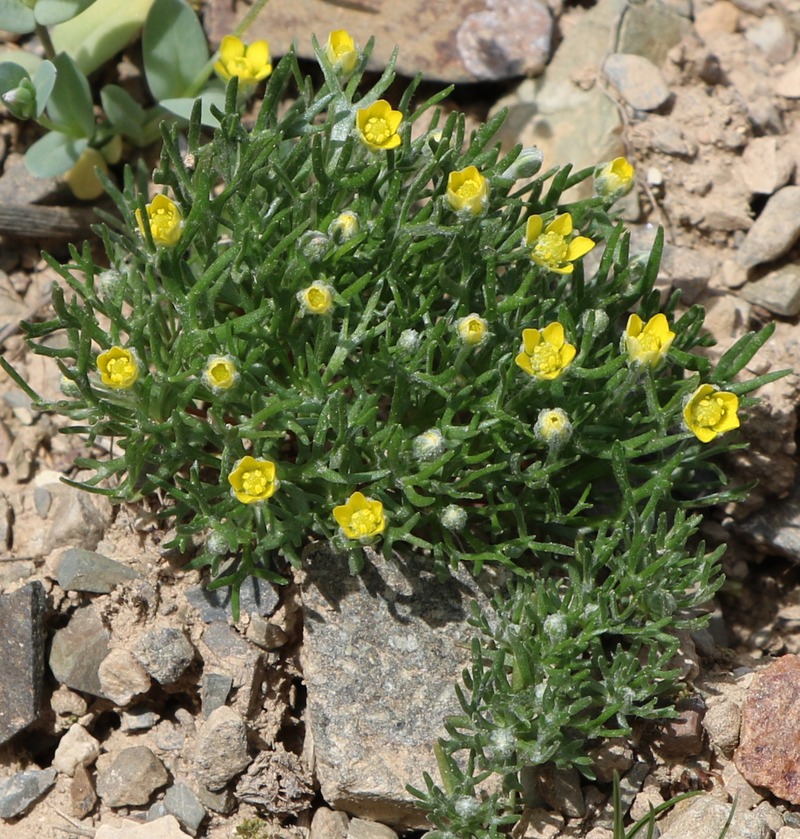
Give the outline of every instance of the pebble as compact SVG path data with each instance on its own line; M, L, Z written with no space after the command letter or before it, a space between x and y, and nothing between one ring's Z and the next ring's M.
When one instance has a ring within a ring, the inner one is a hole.
M659 750L662 755L674 759L682 759L701 753L703 746L703 736L702 721L705 710L704 703L700 697L691 697L680 701L676 704L677 717L663 721L660 726L660 743Z
M36 770L19 772L0 784L0 819L11 819L21 815L38 799L42 796L54 785L57 773L54 767L42 770Z
M249 624L246 631L246 637L255 644L260 647L267 650L275 650L285 645L288 640L288 634L279 626L269 622L259 615L251 615Z
M755 675L747 691L742 711L741 742L734 755L735 764L744 778L751 784L765 787L779 797L794 804L800 803L800 657L793 655L785 655Z
M6 742L14 735L36 720L40 712L44 674L44 661L46 637L44 618L47 604L44 589L39 581L26 584L16 591L0 596L0 707L0 743Z
M549 807L570 818L582 818L586 809L581 784L581 777L576 768L564 769L558 769L552 763L539 766L531 767L529 776L532 780L537 794Z
M123 584L140 576L133 569L99 553L79 548L70 548L62 553L56 565L55 577L62 589L95 593L110 593L115 586Z
M665 276L669 278L673 287L681 290L681 302L685 304L693 304L698 300L707 287L710 279L715 273L718 267L718 260L704 251L692 248L667 245L664 249L662 263L662 270Z
M629 5L626 9L620 27L616 50L621 53L631 53L647 57L655 66L660 66L667 58L669 51L683 39L693 28L688 16L679 13L660 2L646 2Z
M217 791L212 791L201 784L196 787L196 793L201 804L208 810L222 814L230 814L234 809L236 805L236 800L231 790L225 789Z
M751 785L739 772L734 762L730 762L723 768L722 775L723 785L728 796L731 800L736 799L742 809L747 810L753 809L764 800L764 796Z
M90 605L78 609L74 612L67 626L54 632L49 661L50 667L57 681L73 689L97 696L102 696L102 690L98 674L99 666L109 653L109 635L94 607Z
M729 758L739 743L739 735L741 723L741 708L733 701L723 697L710 704L703 720L703 726L707 734L712 747Z
M755 194L771 195L790 181L795 169L795 160L790 151L773 136L753 137L748 143L741 157L740 172L745 185Z
M800 266L791 263L768 273L760 279L752 281L743 286L739 293L744 299L767 310L776 315L792 318L800 314Z
M194 647L184 633L177 629L166 627L149 631L139 639L133 650L133 654L149 675L162 685L173 685L192 663L195 653Z
M672 814L668 821L666 829L661 834L660 839L717 839L721 836L731 812L732 804L726 803L711 795L705 794L691 800L685 808ZM742 807L737 807L734 811L729 827L725 835L726 839L768 839L770 832L765 822L757 815L747 811Z
M347 839L398 839L398 833L386 825L380 823L359 818L350 818L347 834Z
M77 767L91 765L96 760L100 753L100 743L81 725L75 722L61 739L57 748L51 765L59 772L73 778Z
M796 60L781 74L774 78L772 83L774 91L779 95L791 99L800 98L800 61Z
M205 628L199 647L204 664L204 668L211 672L227 674L232 678L233 687L237 689L236 701L243 709L249 709L258 699L258 688L263 677L262 655L237 632L225 623L213 622Z
M792 59L795 49L795 36L780 14L771 13L766 15L756 23L745 30L745 36L749 42L753 44L761 50L772 65L783 64Z
M213 791L220 790L234 777L245 769L251 760L248 750L246 725L242 717L229 707L224 706L215 710L203 724L198 733L195 750L194 763L199 781Z
M12 524L14 516L13 509L7 497L4 493L0 492L0 550L9 550L12 540Z
M740 13L736 6L726 0L719 0L710 5L697 11L694 23L694 31L704 40L708 40L711 36L721 33L733 34L738 30Z
M105 499L100 497L94 498L84 491L74 487L60 484L46 487L52 496L52 502L49 508L45 526L37 543L37 551L44 556L67 545L94 551L102 538L111 516L111 504Z
M79 764L75 769L74 775L70 787L70 797L72 813L78 819L85 818L94 808L97 802L97 796L91 776L85 765Z
M671 93L660 70L648 59L639 55L620 53L611 53L603 64L603 70L608 79L627 103L635 110L646 111L656 110L666 103L670 97Z
M224 706L232 687L233 681L230 675L204 671L201 681L201 704L203 717L207 719L213 711L220 707Z
M127 706L133 698L145 693L150 689L151 681L148 674L135 657L125 649L118 648L112 650L99 666L98 674L103 695L119 706Z
M347 839L349 818L345 812L330 809L326 807L320 807L314 813L310 827L309 839Z
M144 823L127 819L123 823L108 824L100 826L94 835L94 839L186 839L187 834L183 832L177 819L171 815L166 815L154 821Z
M51 696L50 705L53 711L60 716L69 716L80 717L87 713L88 707L85 699L81 696L62 685L57 688Z
M633 753L627 741L622 738L613 738L603 742L600 746L590 749L589 754L597 780L606 783L612 782L615 772L622 776L633 766Z
M98 762L97 785L97 793L105 805L110 807L139 806L146 805L154 792L168 783L169 777L163 764L147 746L132 746L122 750L112 758L108 755L109 760Z
M121 726L121 731L138 731L150 729L157 724L159 718L156 713L146 708L140 707L136 707L122 713Z
M748 268L775 260L784 255L795 243L800 235L800 186L785 186L771 196L745 237L738 251L737 260L743 266Z
M206 815L206 811L195 793L187 785L180 783L176 783L168 789L162 802L167 814L175 816L181 824L192 836L196 836L199 828Z

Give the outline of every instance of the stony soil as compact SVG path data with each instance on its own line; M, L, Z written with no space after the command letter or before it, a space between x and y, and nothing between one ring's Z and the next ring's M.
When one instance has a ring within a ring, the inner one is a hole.
M317 811L313 839L347 835L346 819L327 810L309 765L309 744L304 742L304 698L298 594L293 585L263 614L255 608L232 632L247 642L243 649L226 639L237 665L213 660L202 615L189 595L203 579L162 547L166 537L147 504L112 508L102 500L64 491L59 476L76 477L75 459L83 453L80 437L58 435L59 418L36 413L12 382L0 373L0 591L13 592L28 581L41 581L47 596L47 626L51 639L80 607L93 606L100 629L109 633L124 683L116 685L118 701L67 688L48 672L41 718L0 749L0 778L25 769L59 769L53 788L21 817L0 822L0 839L92 835L103 826L139 818L163 797L164 781L137 802L108 790L111 763L132 746L148 748L173 779L191 786L223 759L202 741L208 733L209 680L201 681L201 670L229 680L231 719L216 719L235 741L238 721L247 720L250 751L243 780L227 783L232 803L203 801L207 814L198 834L215 839L232 836L247 818L265 819L270 834L306 834ZM667 230L662 288L682 288L685 302L705 304L718 353L744 332L775 319L776 336L751 364L751 374L795 366L800 342L800 269L795 265L800 224L800 63L796 51L800 14L797 2L721 1L683 9L677 0L668 9L684 14L686 30L648 69L622 59L605 76L584 66L577 51L563 72L580 91L602 88L623 129L596 142L620 144L637 167L638 185L625 208L636 242L645 249L659 223ZM694 787L738 793L742 814L759 813L752 835L796 837L795 806L745 782L730 759L738 742L739 712L755 674L775 656L800 653L799 543L792 532L800 511L795 500L797 375L765 388L763 405L752 412L742 431L753 447L732 463L736 480L759 481L749 503L711 513L705 528L707 539L730 545L724 562L728 578L709 630L686 641L684 664L702 702L685 706L682 722L664 730L636 732L636 757L650 768L632 789L634 818L676 791ZM14 324L21 318L47 317L49 288L56 275L39 256L41 244L63 257L63 243L6 237L0 243L0 343L5 356L41 395L57 396L58 377L53 365L27 352ZM57 583L64 548L78 545L98 552L136 571L137 577L104 594L67 590ZM526 837L581 836L608 837L607 822L591 817L604 811L607 786L584 788L587 817L572 816L563 799L530 814ZM533 96L531 81L456 92L477 118L488 113L502 96L513 113L507 141L537 142L535 121L513 122ZM147 633L176 629L201 655L159 682L135 654ZM92 734L99 756L72 778L62 742L75 722ZM0 147L5 155L0 195L11 196L8 177L30 137L7 119L0 127ZM592 12L592 7L559 10L561 36L566 39ZM391 836L374 823L352 823L350 835ZM135 705L154 714L150 726L137 730L130 714ZM621 769L631 768L634 753L629 744L616 744ZM261 750L273 756L272 763L250 763ZM676 823L669 831L702 835ZM164 837L183 835L161 822ZM152 781L163 769L150 767L144 772ZM102 793L98 804L91 801L94 786Z

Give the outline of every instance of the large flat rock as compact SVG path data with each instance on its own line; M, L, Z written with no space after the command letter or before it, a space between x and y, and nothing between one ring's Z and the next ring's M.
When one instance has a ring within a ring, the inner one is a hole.
M308 718L322 795L328 804L357 816L398 826L423 827L427 825L414 797L405 790L408 784L424 789L423 771L440 780L432 748L438 738L444 736L443 718L460 712L453 686L470 659L469 646L475 630L466 623L473 603L487 611L489 598L466 572L441 583L430 570L431 560L420 556L388 562L370 550L361 576L350 576L346 557L332 554L327 547L319 546L307 557L302 592L304 619L303 669L308 694Z

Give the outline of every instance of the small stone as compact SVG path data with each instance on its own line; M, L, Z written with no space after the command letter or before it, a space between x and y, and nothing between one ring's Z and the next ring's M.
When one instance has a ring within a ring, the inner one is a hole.
M184 633L179 630L167 627L150 631L140 638L133 651L134 655L149 674L162 685L173 685L188 668L194 659L195 649Z
M147 692L150 688L151 682L147 673L134 656L126 650L118 648L111 651L98 668L98 675L103 695L119 706L128 705L134 697Z
M167 790L162 803L167 813L175 816L178 820L193 836L197 835L200 825L206 816L206 811L193 791L184 784L176 783Z
M643 124L643 128L648 132L647 140L652 150L666 155L687 158L693 158L697 153L697 147L692 141L688 140L680 127L668 118L658 115L653 115Z
M688 247L680 247L671 245L664 248L662 263L662 271L670 280L674 288L682 290L681 301L686 304L691 304L697 301L708 285L710 278L716 273L718 266L717 259L700 250Z
M800 266L791 263L768 273L760 279L752 281L743 286L739 293L746 300L765 309L774 314L786 317L794 317L800 314Z
M657 786L653 786L647 785L636 796L630 809L629 814L630 818L635 822L647 817L651 811L656 809L663 805L665 799L661 794Z
M190 604L197 610L202 620L206 623L217 621L226 622L232 614L231 605L231 590L227 588L209 590L205 587L199 586L186 591L185 595ZM240 611L252 615L257 614L268 618L279 606L279 596L273 585L266 581L249 576L242 584L240 590Z
M70 789L70 797L72 813L78 819L85 818L95 807L97 800L97 796L90 773L84 765L78 764L75 769Z
M59 688L53 692L50 702L51 708L58 716L69 716L80 717L87 713L88 705L83 697L63 686L59 686Z
M127 819L122 823L116 823L112 825L103 825L99 827L94 835L94 839L186 839L186 835L181 829L178 821L173 815L166 815L154 821L149 821L144 823Z
M15 734L29 725L39 716L44 676L44 661L46 634L44 619L46 608L46 597L42 584L37 581L25 585L16 591L0 596L0 743L5 743Z
M728 288L733 289L737 289L744 285L748 280L748 270L739 264L733 259L728 258L723 261L720 270L720 277L723 284Z
M224 706L233 684L231 677L225 674L210 672L204 672L201 681L201 704L203 717L207 719L213 711L220 707Z
M680 14L660 2L648 2L627 6L620 26L617 47L617 52L644 56L657 66L663 64L670 50L682 40L692 29L692 24L688 17Z
M261 654L237 632L225 623L213 622L205 628L199 647L207 671L229 675L236 690L236 704L245 713L249 713L260 700L257 688L263 678L263 664Z
M698 11L695 16L694 30L701 38L707 41L710 37L719 33L733 34L738 30L740 11L729 0L719 0Z
M264 649L271 650L278 649L288 642L288 636L284 630L280 627L267 621L259 615L253 615L247 628L246 637L255 644Z
M95 593L110 593L115 586L123 584L140 576L133 569L96 552L79 548L70 548L63 552L57 563L55 573L57 580L62 589Z
M636 110L647 111L656 110L667 102L671 94L660 70L649 59L639 55L619 53L611 53L603 64L603 70L610 82L629 105Z
M738 745L741 722L741 709L735 702L723 697L710 704L703 720L703 726L708 736L711 746L728 758Z
M766 15L761 19L745 30L745 36L749 42L753 44L761 50L772 65L783 64L791 59L795 50L795 36L781 15L772 13Z
M800 839L800 828L787 826L784 826L779 829L776 834L775 839Z
M795 159L788 149L784 148L775 136L764 136L750 139L742 155L740 169L742 179L748 188L755 194L771 195L789 182L795 170Z
M56 631L53 638L49 660L50 667L57 681L71 688L97 696L103 696L98 673L99 666L109 653L109 635L94 607L90 605L76 610L65 628Z
M55 769L50 768L43 770L24 771L17 773L0 784L0 819L10 819L22 815L34 802L42 796L54 785L57 773Z
M156 713L146 708L139 707L122 712L121 730L126 731L138 731L150 729L157 724L159 718Z
M154 792L168 783L169 777L162 763L147 746L134 746L122 750L110 760L104 761L102 767L98 761L97 792L105 805L113 808L127 806L145 806Z
M38 553L45 555L66 545L70 545L92 551L96 548L103 536L111 514L111 506L107 500L99 497L94 498L84 491L64 484L57 484L46 487L52 496L52 503L48 511L46 523L35 545Z
M81 725L75 722L61 739L55 753L52 764L57 771L70 777L74 775L77 767L90 765L96 760L100 753L100 743Z
M346 839L348 832L349 817L344 812L330 809L326 807L320 807L314 813L310 828L309 839Z
M383 824L358 818L351 818L349 824L347 834L347 839L398 839L398 835L394 830Z
M201 784L197 786L195 790L199 800L206 809L218 813L226 815L232 813L236 806L236 800L231 791L227 789L223 789L219 791L212 791Z
M534 780L537 791L540 797L548 806L570 818L582 818L585 812L585 804L581 787L580 775L576 769L558 769L552 763L531 768L531 775Z
M714 796L706 794L690 800L685 808L671 815L665 831L661 835L661 839L719 839L731 814L733 804L724 802ZM765 823L755 814L747 811L742 807L735 807L727 832L725 833L726 839L769 839L769 830Z
M800 60L796 59L784 72L776 77L773 82L773 88L778 95L791 99L800 98Z
M242 717L226 705L215 710L204 723L199 730L196 743L194 761L199 781L213 791L221 789L234 777L247 768L251 760L248 750L246 725Z
M741 742L734 755L736 766L750 784L767 788L777 796L795 804L800 803L800 657L793 655L785 655L755 675L747 691L742 713Z
M662 721L660 728L660 746L659 750L662 755L672 758L685 758L701 753L703 746L703 736L702 721L705 710L704 704L700 698L692 697L679 702L676 707L678 717Z
M622 776L633 766L633 752L627 741L622 738L614 738L606 741L589 751L589 756L592 760L592 767L598 781L608 783L612 781L615 772Z
M308 810L315 795L312 774L302 758L276 744L273 749L260 751L236 785L235 795L237 799L282 819L294 817Z
M748 232L739 249L737 259L740 264L747 268L772 261L784 255L794 244L800 236L800 186L786 186L772 195Z
M14 517L13 509L7 497L4 493L0 492L0 550L8 550L12 542L12 524Z
M52 503L52 495L45 487L37 486L34 489L34 493L33 497L35 509L41 518L46 518Z
M528 820L523 839L556 839L561 836L565 825L565 819L560 813L542 808L531 808L527 810Z

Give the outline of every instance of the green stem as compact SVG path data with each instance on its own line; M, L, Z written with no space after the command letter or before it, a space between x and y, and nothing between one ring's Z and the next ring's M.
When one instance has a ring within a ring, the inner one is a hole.
M237 37L241 37L247 31L266 4L269 0L256 0L249 12L245 16L239 26L235 29L233 34Z
M35 26L35 30L42 44L47 58L52 61L56 58L56 52L47 28L37 23Z

